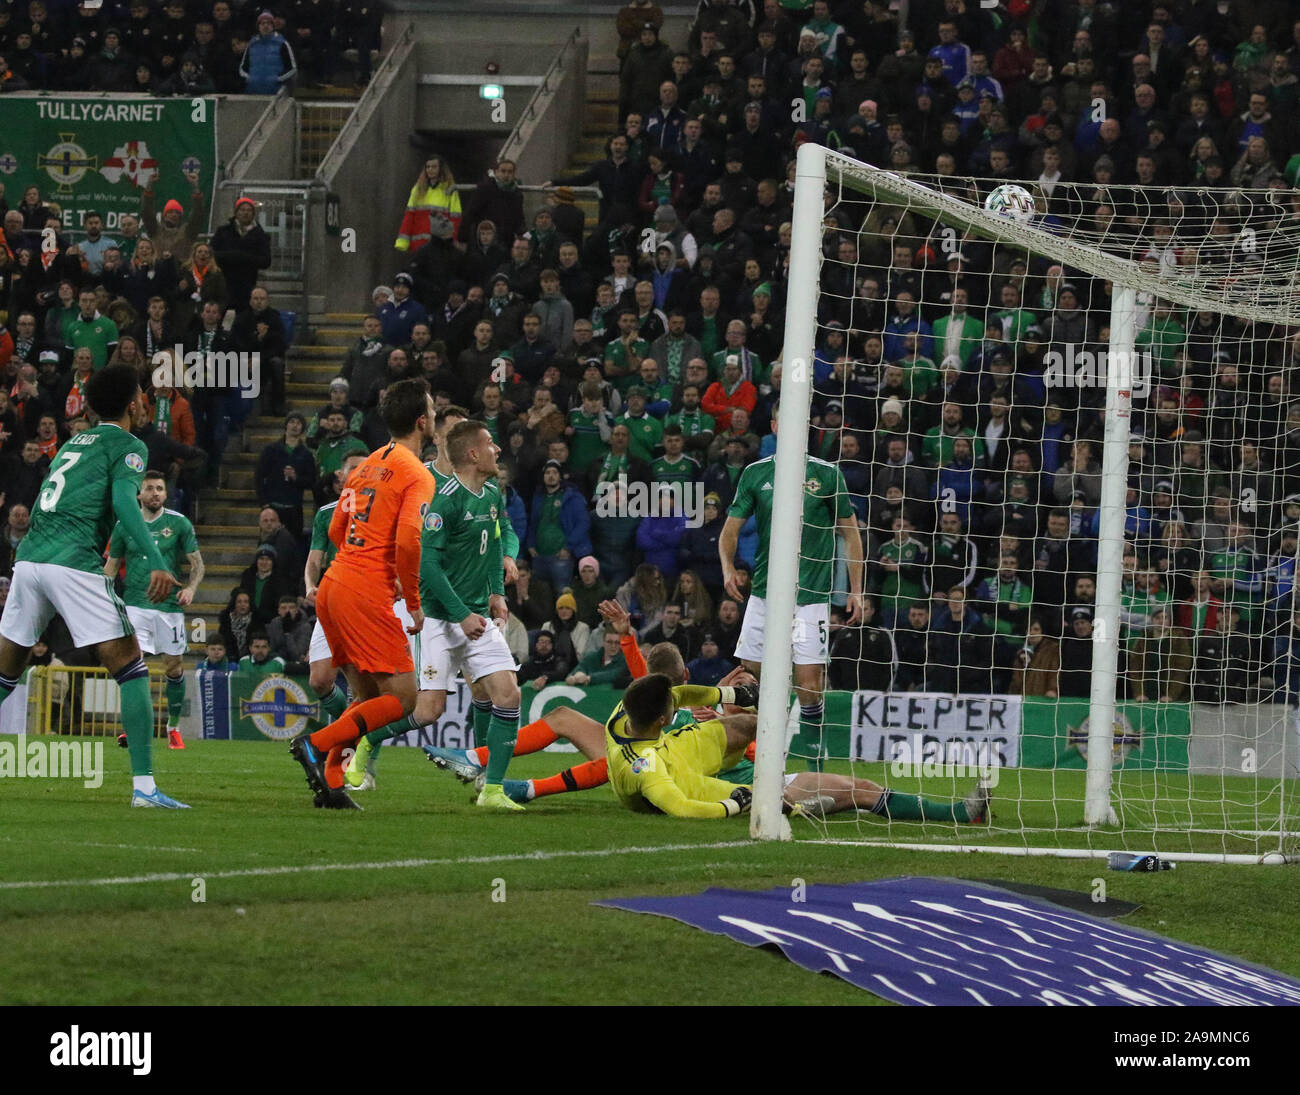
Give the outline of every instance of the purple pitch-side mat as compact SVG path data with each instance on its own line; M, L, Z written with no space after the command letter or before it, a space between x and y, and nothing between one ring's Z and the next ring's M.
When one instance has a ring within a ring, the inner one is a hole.
M1300 981L1214 952L1001 889L957 879L904 877L843 885L808 885L801 895L787 886L759 892L715 888L693 896L603 900L596 905L669 917L752 946L775 945L793 962L815 972L827 971L896 1003L930 1005L1010 1005L1155 1006L1300 1005Z

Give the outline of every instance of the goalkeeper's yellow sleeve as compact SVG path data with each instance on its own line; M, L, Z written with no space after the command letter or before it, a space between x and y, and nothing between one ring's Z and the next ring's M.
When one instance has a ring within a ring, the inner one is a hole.
M724 702L732 702L731 698L725 698L723 693L730 692L734 694L734 689L724 689L712 686L684 684L673 687L672 691L676 705L679 709L700 707L707 706L712 707Z
M715 707L721 704L739 704L745 707L745 701L753 702L757 695L757 690L750 684L750 689L754 694L754 699L741 695L741 690L730 685L723 688L716 688L711 684L680 684L672 690L672 697L679 707Z
M737 789L734 785L723 785L729 788L727 796L717 799L706 800L690 798L667 773L655 772L642 775L640 782L641 795L663 813L675 817L695 819L724 819L741 813L747 804L729 796Z

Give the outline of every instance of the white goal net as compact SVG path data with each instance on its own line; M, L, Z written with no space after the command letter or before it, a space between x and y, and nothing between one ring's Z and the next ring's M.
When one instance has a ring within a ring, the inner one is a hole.
M1300 606L1293 591L1300 516L1300 394L1290 391L1300 360L1300 191L1025 183L1036 212L1013 219L1018 199L985 201L1009 180L892 174L814 146L799 151L775 480L775 513L799 513L807 459L835 463L863 539L865 619L851 620L856 578L838 541L821 728L800 724L788 700L803 535L797 522L772 523L753 833L770 839L790 832L781 816L781 771L808 767L890 788L901 806L831 812L811 806L792 826L795 837L1094 856L1115 850L1273 862L1297 853L1300 677ZM958 805L981 777L992 787L991 818L968 825Z

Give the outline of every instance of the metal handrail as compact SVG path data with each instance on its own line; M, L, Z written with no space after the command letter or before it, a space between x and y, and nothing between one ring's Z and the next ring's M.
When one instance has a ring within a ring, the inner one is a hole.
M277 189L287 191L318 189L326 189L324 181L316 178L299 180L295 179L269 179L265 180L242 178L227 178L219 181L217 185L219 189L226 189L242 187L261 189Z
M529 193L540 193L553 192L557 187L538 184L517 184L517 189L522 192ZM575 186L569 188L577 195L598 199L601 191L595 186ZM474 191L478 184L472 183L457 183L454 188L456 192L461 193Z
M271 196L292 195L301 201L302 213L297 246L288 253L293 256L292 265L281 270L293 280L304 280L307 272L307 252L309 233L310 208L313 203L313 193L325 193L324 181L315 179L293 180L269 180L261 182L247 179L226 179L217 184L218 195L227 194L232 191L253 192ZM279 229L263 225L264 229L275 236Z
M513 158L526 142L527 137L546 100L554 95L551 85L552 78L562 72L562 65L567 55L582 37L581 27L577 27L565 42L542 78L541 82L521 113L512 130L503 143L498 154L498 160Z
M222 175L224 179L232 178L241 159L251 157L253 147L262 140L264 129L273 122L279 120L284 110L293 108L295 101L287 89L282 88L270 102L266 109L248 133L239 147L222 169Z
M394 78L397 69L414 47L415 23L408 22L372 74L372 78L316 169L316 179L324 181L332 178L337 169L336 162L341 162L358 133L378 107Z

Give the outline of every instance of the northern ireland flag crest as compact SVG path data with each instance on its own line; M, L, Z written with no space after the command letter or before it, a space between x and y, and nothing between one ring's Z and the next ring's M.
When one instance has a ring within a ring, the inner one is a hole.
M116 184L124 178L139 188L147 188L158 173L158 162L151 156L144 141L130 141L115 149L111 156L105 160L99 172L111 183Z

